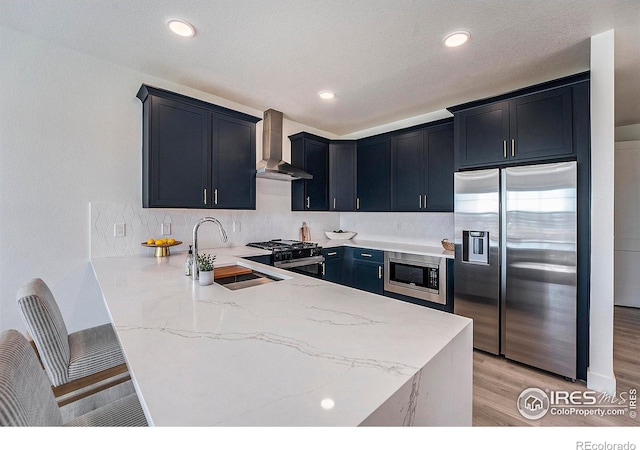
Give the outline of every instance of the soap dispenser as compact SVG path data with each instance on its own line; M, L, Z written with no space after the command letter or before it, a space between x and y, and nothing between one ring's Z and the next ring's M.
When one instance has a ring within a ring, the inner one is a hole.
M189 245L189 249L188 254L185 261L184 272L186 276L191 276L192 272L192 266L194 258L193 256L192 245Z

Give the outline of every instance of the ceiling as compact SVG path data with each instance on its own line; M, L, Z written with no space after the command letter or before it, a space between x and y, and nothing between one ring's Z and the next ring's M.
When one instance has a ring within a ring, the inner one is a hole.
M341 136L561 77L589 69L590 36L615 28L615 126L640 123L640 0L275 0L271 1L249 0L0 0L0 24L138 71L210 93L262 111L271 108L284 112L286 118ZM194 39L179 38L167 31L166 20L176 16L191 22L197 30ZM442 46L443 36L460 28L469 31L472 37L466 45L452 49ZM320 90L335 90L337 98L324 102L317 95Z

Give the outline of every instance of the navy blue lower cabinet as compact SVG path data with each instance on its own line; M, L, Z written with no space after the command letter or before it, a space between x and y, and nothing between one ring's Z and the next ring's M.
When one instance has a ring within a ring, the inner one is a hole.
M354 271L353 275L354 279L354 287L362 290L381 295L383 294L383 263L379 263L359 260L355 259L354 262Z
M322 280L328 281L340 284L343 284L342 269L343 249L339 247L337 248L329 248L323 249L323 255L325 259Z
M384 281L383 277L384 255L383 251L363 248L353 248L352 279L352 284L355 288L382 295L384 291Z

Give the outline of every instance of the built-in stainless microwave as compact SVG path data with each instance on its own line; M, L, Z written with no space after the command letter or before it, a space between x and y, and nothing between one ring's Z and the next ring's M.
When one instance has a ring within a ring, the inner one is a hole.
M444 305L446 304L446 262L444 258L421 255L392 252L385 252L385 271L384 290L395 293Z

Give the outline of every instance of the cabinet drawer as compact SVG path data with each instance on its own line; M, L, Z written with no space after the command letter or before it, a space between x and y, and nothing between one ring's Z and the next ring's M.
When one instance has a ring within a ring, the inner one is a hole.
M335 247L337 248L327 248L323 249L323 255L325 259L326 260L330 260L339 259L342 257L342 253L343 249L339 247Z
M383 263L384 261L384 252L380 250L375 250L363 248L354 248L353 255L354 259L365 260L374 262Z

